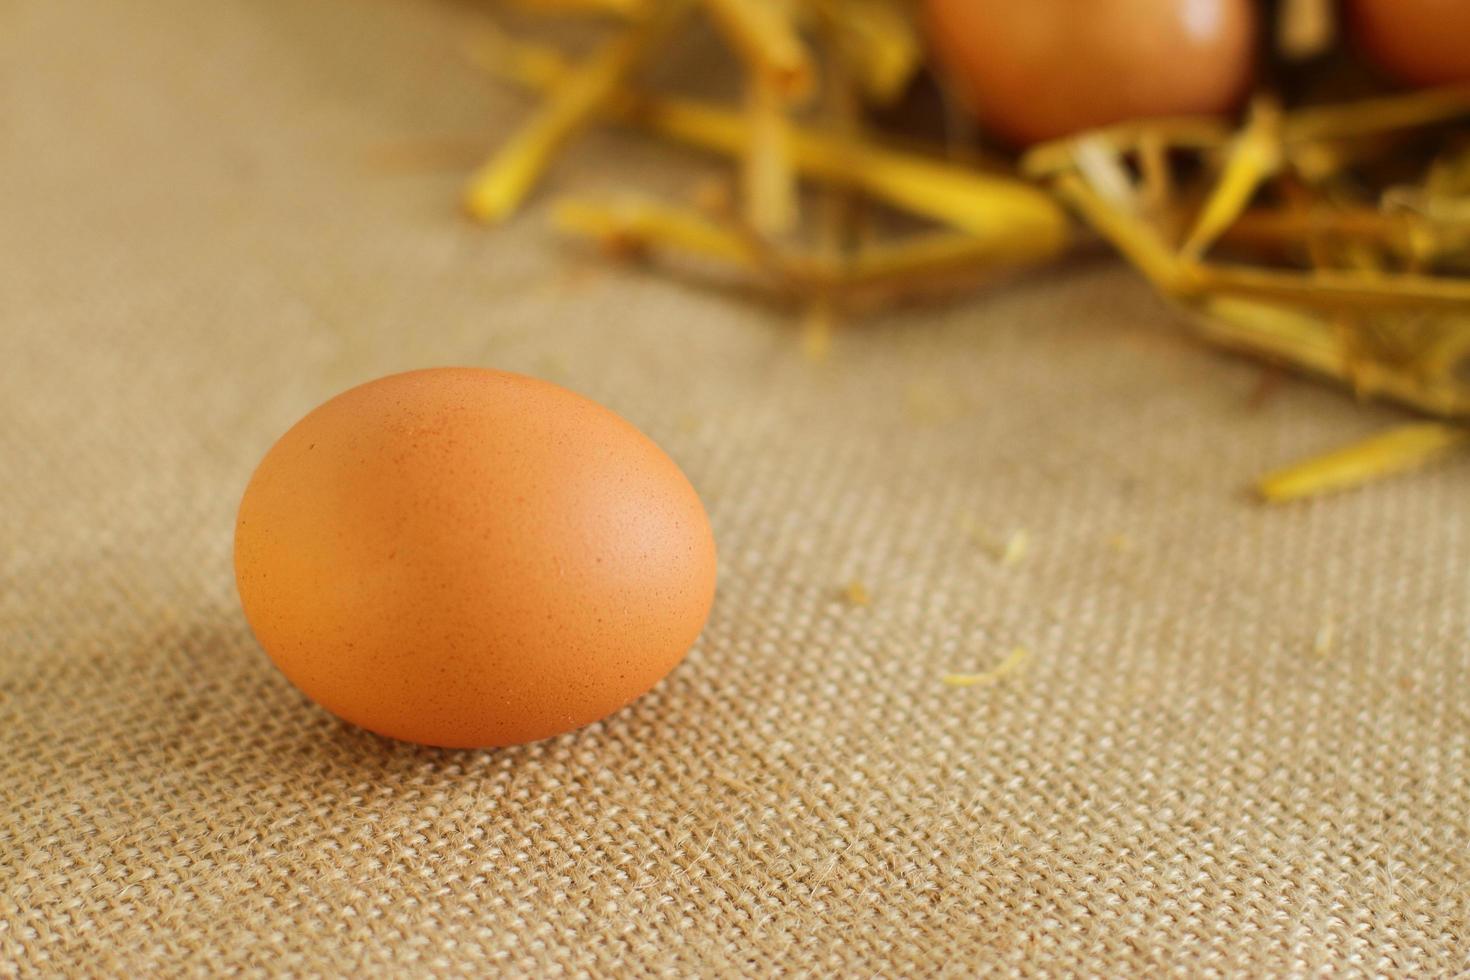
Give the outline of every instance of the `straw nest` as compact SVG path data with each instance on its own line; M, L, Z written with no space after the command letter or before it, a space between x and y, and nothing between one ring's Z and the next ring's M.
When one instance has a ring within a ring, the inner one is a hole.
M1390 398L1424 416L1418 421L1262 479L1258 488L1269 501L1309 496L1419 465L1470 443L1470 135L1470 86L1394 92L1372 86L1335 37L1330 3L1286 0L1272 8L1277 17L1259 89L1240 116L1136 120L1010 153L992 149L968 126L911 124L927 91L945 109L929 118L958 119L905 0L521 0L547 13L592 17L603 23L600 42L578 56L496 30L472 39L468 52L485 70L538 94L538 107L469 180L465 208L486 223L505 219L529 196L556 153L586 125L610 120L731 160L727 175L685 201L657 200L633 188L613 198L567 197L552 210L562 229L598 240L613 252L716 264L796 304L808 354L821 357L838 323L872 309L1050 260L1090 242L1106 242L1184 312L1181 321L1207 341L1338 382L1364 397ZM743 98L720 103L664 91L641 80L701 20L713 27L744 69Z

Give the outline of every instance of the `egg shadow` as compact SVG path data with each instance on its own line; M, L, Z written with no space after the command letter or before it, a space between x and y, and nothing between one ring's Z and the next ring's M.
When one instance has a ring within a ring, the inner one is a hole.
M131 728L147 732L151 737L137 745L136 763L160 769L207 768L242 782L336 772L381 776L433 761L443 750L399 743L339 720L307 699L271 664L238 614L207 620L163 627L122 660L140 665L131 680L132 701L151 707L146 718L134 718Z
M115 765L118 756L126 756L141 793L176 794L180 805L208 805L254 798L274 804L336 802L348 805L365 795L416 796L445 779L481 780L479 786L459 782L456 789L503 799L526 781L538 782L546 760L556 760L558 781L633 776L648 746L664 740L705 741L716 737L691 722L719 709L703 702L714 695L688 677L666 679L652 691L604 719L573 732L530 744L498 748L462 749L425 746L384 737L340 719L308 699L274 667L237 614L161 628L118 659L140 665L129 680L130 718L111 718L112 737L98 733L109 749L77 756L83 768ZM77 708L84 712L108 693L78 691ZM675 802L691 774L666 788ZM279 817L264 804L258 818L265 822Z

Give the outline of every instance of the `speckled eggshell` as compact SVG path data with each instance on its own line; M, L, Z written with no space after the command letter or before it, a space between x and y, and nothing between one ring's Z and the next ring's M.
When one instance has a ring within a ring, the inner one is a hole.
M385 736L448 747L502 746L544 738L599 720L647 691L681 660L703 627L716 589L716 550L704 506L683 473L659 447L620 416L583 397L541 380L486 369L444 368L393 375L351 389L310 412L271 448L250 480L239 509L235 539L236 580L247 619L272 661L307 695L341 717Z

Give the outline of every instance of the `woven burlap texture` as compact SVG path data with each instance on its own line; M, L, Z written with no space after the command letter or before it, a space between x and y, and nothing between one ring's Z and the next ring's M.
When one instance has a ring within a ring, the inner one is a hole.
M545 202L495 231L471 226L453 210L464 171L529 105L480 76L455 53L488 8L435 2L15 2L0 15L0 790L0 974L89 976L266 975L810 976L1452 974L1470 966L1470 712L1470 466L1464 461L1315 504L1267 510L1242 491L1257 472L1401 420L1304 381L1254 400L1260 369L1194 345L1132 273L1108 260L1078 261L949 303L880 317L840 334L826 364L806 361L789 315L713 287L608 263L548 231ZM482 364L547 376L608 404L665 445L705 497L721 548L721 590L707 630L685 663L650 695L601 724L539 745L457 753L392 743L337 722L290 687L252 641L232 588L233 509L253 466L280 431L336 390L384 373L431 364ZM624 132L595 132L554 169L549 190L627 186L686 196L715 165ZM1032 652L1022 671L998 684L952 689L944 674L989 669L1019 645ZM1020 561L998 561L996 544L1024 529L1030 544ZM843 597L854 580L872 595L865 607Z

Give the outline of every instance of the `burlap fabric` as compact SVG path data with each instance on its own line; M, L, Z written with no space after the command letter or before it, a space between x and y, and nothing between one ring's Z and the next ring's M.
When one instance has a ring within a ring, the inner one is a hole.
M953 304L889 316L841 335L827 364L805 361L784 314L693 284L608 265L547 232L544 206L496 232L468 226L453 211L462 171L527 105L455 58L456 42L483 10L428 2L16 2L0 7L0 975L511 975L1454 975L1470 967L1470 713L1470 465L1466 461L1320 503L1270 511L1241 492L1257 471L1390 424L1400 416L1297 381L1253 409L1258 368L1194 346L1133 274L1109 262L1075 263ZM708 629L684 666L634 707L580 733L511 751L451 752L394 744L336 722L289 687L251 640L232 589L232 513L252 467L275 436L317 402L352 383L395 370L444 363L491 365L545 375L609 404L667 446L705 496L722 550L722 588ZM624 133L585 140L552 181L686 193L708 164ZM1033 651L1022 673L996 685L951 689L943 674L991 667L1016 645ZM999 562L990 545L1024 528L1031 545L1020 562ZM872 594L865 608L842 597L851 580Z

